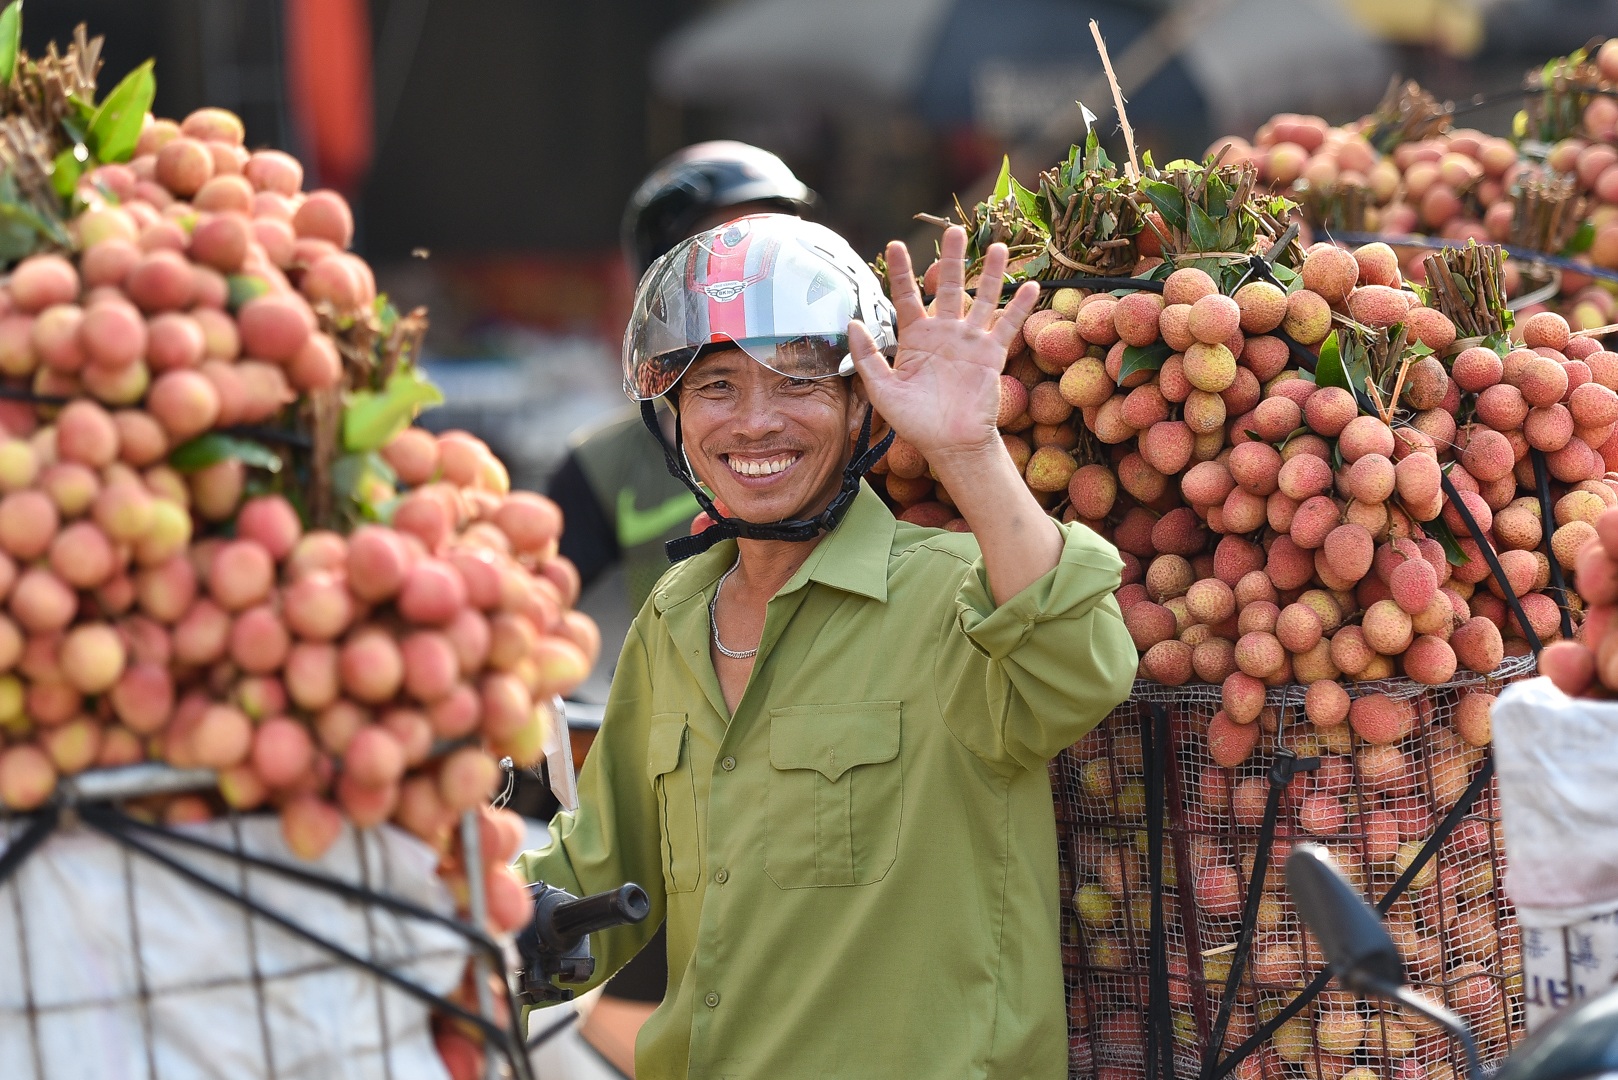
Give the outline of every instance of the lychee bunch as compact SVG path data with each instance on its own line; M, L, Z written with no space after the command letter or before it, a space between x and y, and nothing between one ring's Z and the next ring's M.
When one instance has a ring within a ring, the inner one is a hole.
M1458 340L1454 323L1407 288L1393 249L1377 242L1351 250L1323 244L1308 249L1290 288L1248 279L1227 297L1203 268L1181 267L1162 277L1162 293L1055 290L1012 345L1002 383L1001 437L1035 495L1065 520L1079 520L1113 540L1127 566L1117 600L1141 657L1140 677L1164 684L1218 683L1230 700L1205 737L1220 764L1237 765L1260 748L1264 690L1290 684L1367 683L1399 676L1436 687L1464 672L1487 675L1531 648L1513 600L1539 643L1559 637L1563 612L1551 594L1552 566L1567 573L1596 516L1618 501L1607 473L1609 455L1618 461L1618 358L1550 312L1530 316L1520 327L1521 346L1502 351ZM1388 414L1362 413L1362 399L1339 385L1319 386L1297 361L1298 345L1316 353L1330 333L1356 326L1401 335L1410 351ZM882 478L903 519L919 524L965 527L918 452L896 443ZM1554 521L1542 522L1530 450L1543 452L1552 480ZM1505 580L1495 580L1467 517L1498 556ZM1130 363L1143 350L1159 350L1160 364ZM1356 712L1377 732L1375 704Z
M1531 156L1508 140L1471 129L1454 129L1395 145L1386 155L1372 146L1370 117L1335 128L1316 115L1279 114L1262 126L1251 141L1233 136L1220 138L1208 149L1228 163L1252 161L1272 189L1297 195L1310 207L1312 193L1329 208L1337 195L1351 191L1364 206L1363 216L1352 221L1326 219L1315 224L1395 236L1424 235L1455 241L1549 244L1548 254L1562 255L1583 221L1589 228L1571 258L1600 269L1618 269L1618 107L1610 96L1594 94L1586 107L1582 132L1556 141L1543 156ZM1609 325L1618 315L1611 292L1576 270L1564 270L1555 296L1522 309L1526 317L1547 309L1562 314L1577 330ZM1546 238L1522 232L1518 221L1529 189L1539 192L1555 190L1565 184L1571 197L1562 231ZM1403 269L1406 278L1424 283L1423 249L1417 245L1407 248ZM1505 263L1508 296L1528 290L1517 262ZM1608 41L1596 53L1596 62L1618 71L1618 46Z
M333 191L303 192L300 164L276 150L247 151L238 117L206 108L180 122L148 118L129 163L100 165L79 178L72 250L28 256L0 284L0 378L10 390L0 409L0 804L24 812L49 800L59 776L151 759L218 771L219 796L153 800L141 812L172 822L208 817L216 807L278 809L290 849L311 858L331 845L343 817L362 827L392 820L448 852L454 817L488 801L502 755L532 765L551 723L548 701L581 682L600 647L595 627L576 611L578 574L556 551L562 516L547 498L511 490L505 468L478 438L404 426L422 399L405 318L384 325L369 266L345 250L354 231L348 204ZM503 867L487 871L492 918L501 929L520 924L522 886ZM323 514L312 491L333 482L345 446L360 478ZM355 512L383 519L351 528Z

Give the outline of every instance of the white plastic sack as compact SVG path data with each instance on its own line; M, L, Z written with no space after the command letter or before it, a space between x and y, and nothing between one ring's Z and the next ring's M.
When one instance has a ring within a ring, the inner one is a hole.
M29 857L0 894L0 1076L8 1080L247 1080L443 1080L447 1074L431 1042L425 1004L168 870L88 829L59 832ZM459 983L469 953L465 941L448 928L361 904L158 837L142 837L193 869L361 956L370 958L441 996ZM361 833L349 828L322 860L301 866L447 914L453 907L435 872L436 855L417 840L390 827ZM292 863L274 817L257 816L184 827L184 831L266 858Z
M1504 885L1524 927L1560 928L1618 909L1618 703L1567 697L1544 676L1512 684L1501 694L1492 711L1493 739L1508 869Z
M1526 1028L1532 1032L1564 1007L1597 996L1618 982L1618 913L1609 913L1583 920L1566 927L1527 926L1522 929L1523 990Z

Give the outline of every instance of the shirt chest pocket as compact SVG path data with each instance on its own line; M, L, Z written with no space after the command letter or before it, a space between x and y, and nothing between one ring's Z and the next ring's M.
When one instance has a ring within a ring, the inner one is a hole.
M767 805L766 873L781 888L862 885L881 880L895 861L903 806L900 702L894 701L774 709L770 715L770 772Z
M699 877L700 859L697 799L688 743L687 719L684 713L654 714L651 720L648 753L648 772L660 810L662 857L666 892L683 893L695 890Z

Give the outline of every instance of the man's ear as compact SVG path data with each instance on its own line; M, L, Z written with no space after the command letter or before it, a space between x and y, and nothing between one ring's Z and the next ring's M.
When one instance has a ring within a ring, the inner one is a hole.
M869 401L863 382L858 373L848 376L849 432L851 441L857 438ZM873 439L875 426L879 421L873 417Z

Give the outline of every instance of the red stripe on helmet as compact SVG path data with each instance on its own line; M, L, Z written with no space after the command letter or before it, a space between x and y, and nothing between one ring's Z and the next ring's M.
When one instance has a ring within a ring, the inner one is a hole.
M724 240L733 233L728 228L719 233L710 249L704 279L696 284L707 293L708 339L710 343L722 341L739 341L747 338L746 306L742 296L748 283L747 256L754 235L750 227L734 230L741 234L735 246L727 246Z

